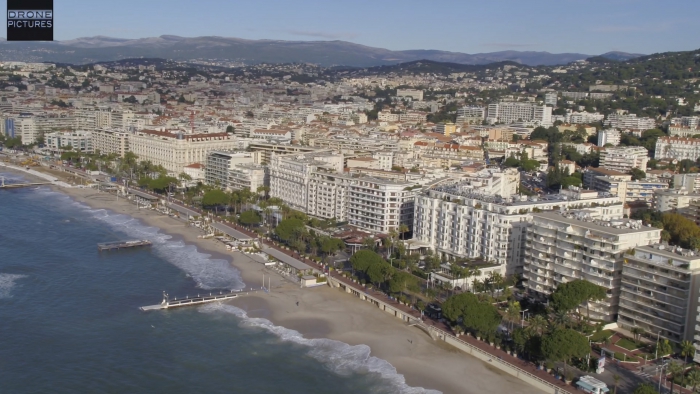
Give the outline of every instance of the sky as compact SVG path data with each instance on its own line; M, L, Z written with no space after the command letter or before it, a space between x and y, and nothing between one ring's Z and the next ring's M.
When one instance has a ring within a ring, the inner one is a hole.
M698 0L482 0L420 0L357 0L349 1L327 0L115 0L54 0L54 36L57 41L98 35L125 38L142 38L168 34L187 37L210 36L304 41L315 40L341 40L394 50L419 49L434 49L468 53L492 52L505 50L567 52L595 55L613 51L648 54L658 52L700 49L700 25L697 21L700 5ZM5 2L0 0L2 12L6 15Z

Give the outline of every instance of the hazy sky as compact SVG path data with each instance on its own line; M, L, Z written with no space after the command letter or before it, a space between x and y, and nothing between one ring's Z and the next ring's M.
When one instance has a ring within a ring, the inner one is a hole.
M657 52L696 49L700 47L700 25L697 21L700 5L699 0L487 0L473 1L420 0L355 0L349 1L327 0L257 0L54 0L55 39L60 40L99 35L128 38L138 38L169 34L189 37L210 35L256 39L306 40L344 40L366 45L396 50L409 49L436 49L471 53L499 51L508 49L557 52L574 52L594 55L614 50L647 54Z

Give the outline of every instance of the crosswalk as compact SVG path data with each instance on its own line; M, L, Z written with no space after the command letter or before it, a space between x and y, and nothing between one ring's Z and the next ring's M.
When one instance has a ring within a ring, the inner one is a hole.
M635 371L634 373L639 376L644 378L648 379L652 380L651 379L655 376L651 374L646 372L640 371Z

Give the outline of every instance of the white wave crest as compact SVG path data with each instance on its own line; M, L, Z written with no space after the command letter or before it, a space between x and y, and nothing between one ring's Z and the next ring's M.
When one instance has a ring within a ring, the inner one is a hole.
M290 342L309 347L308 355L323 363L333 372L343 376L347 376L353 373L374 373L378 374L395 388L397 393L406 394L441 394L440 391L408 386L403 375L398 373L395 367L385 360L370 355L370 348L366 345L357 345L353 346L339 341L324 338L318 339L306 339L298 331L275 325L269 320L262 318L250 318L244 310L231 305L220 303L212 303L199 308L199 312L210 313L222 312L235 315L241 319L241 326L246 327L261 328L274 334L283 341Z
M197 287L208 290L219 289L238 290L243 289L245 285L239 271L226 260L212 258L209 254L198 252L196 246L188 245L182 241L172 239L170 235L161 233L159 228L147 226L138 220L126 214L117 213L104 209L95 209L83 203L76 201L62 193L47 189L36 189L36 195L51 196L53 204L63 203L70 207L77 208L106 224L112 229L127 234L131 237L149 239L152 243L152 249L156 254L188 274L195 282Z
M171 235L160 233L160 229L144 225L138 220L132 217L102 209L96 210L90 209L90 213L96 218L106 223L113 229L124 232L136 238L149 239L152 243L152 248L156 254L178 267L194 279L198 287L205 289L227 289L232 290L243 289L245 286L238 270L225 260L212 258L209 254L199 252L195 246L189 245L182 241L173 240Z
M27 276L25 275L0 273L0 299L7 298L11 298L11 289L15 286L15 282L19 279L25 278Z

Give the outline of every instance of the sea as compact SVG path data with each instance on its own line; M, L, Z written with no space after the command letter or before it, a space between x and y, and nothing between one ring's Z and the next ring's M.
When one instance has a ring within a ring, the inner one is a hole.
M224 260L217 259L132 217L101 209L93 209L47 187L0 191L0 393L335 393L438 393L409 385L390 363L370 355L370 349L363 345L354 346L328 339L306 339L296 331L277 326L265 319L248 317L246 311L229 305L215 304L164 311L142 312L138 307L160 303L163 290L174 296L247 288L238 271ZM153 242L152 247L114 252L97 252L97 243L146 238ZM21 175L0 172L7 182L22 182Z

